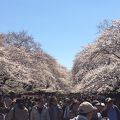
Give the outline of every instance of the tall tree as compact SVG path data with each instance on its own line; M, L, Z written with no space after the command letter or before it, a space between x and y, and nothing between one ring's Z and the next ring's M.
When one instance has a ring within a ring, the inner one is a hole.
M40 50L40 45L34 42L33 38L31 36L27 35L28 34L24 31L20 32L17 33L15 32L10 32L6 34L2 33L1 36L3 37L4 41L3 45L6 46L10 46L10 45L14 46L18 48L22 48L26 50L28 52L32 52Z

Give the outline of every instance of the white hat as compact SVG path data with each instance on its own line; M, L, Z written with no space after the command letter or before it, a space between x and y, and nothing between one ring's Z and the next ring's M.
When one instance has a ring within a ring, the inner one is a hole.
M114 100L111 99L113 98L106 98L105 101L107 103Z
M100 106L105 107L105 104L103 103L100 104L102 105Z
M105 107L105 104L103 103L99 103L101 102L97 103L96 102L95 106L100 106Z
M97 108L92 105L92 104L88 102L84 102L80 104L79 108L79 112L82 113L88 113L92 111L97 110Z

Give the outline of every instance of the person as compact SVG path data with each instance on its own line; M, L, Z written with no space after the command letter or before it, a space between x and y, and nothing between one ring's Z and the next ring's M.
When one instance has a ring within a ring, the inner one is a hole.
M64 111L63 116L64 120L69 120L70 116L70 114L69 116L70 110L71 102L69 98L66 98L64 102Z
M0 106L0 120L5 120L5 115L2 108Z
M110 119L111 120L120 120L120 111L116 105L114 105L113 100L114 99L108 98L105 99L106 104L106 108L103 110L102 115L104 117L106 117Z
M41 96L39 99L38 97L35 101L37 102L37 106L36 104L32 109L30 113L30 120L50 120L48 109L44 104L45 103L43 98Z
M5 114L6 110L3 99L2 100L2 96L0 96L0 120L4 120L5 118Z
M93 116L94 111L97 109L97 108L93 106L90 102L85 101L81 103L78 110L79 110L79 115L76 117L72 119L69 120L91 120Z
M9 120L28 120L29 118L29 114L27 109L24 105L24 103L22 99L17 99L14 107L10 110L6 116L6 118L4 119Z
M78 109L79 105L80 104L78 100L74 100L70 107L69 112L69 118L71 119L75 117L78 113Z
M101 109L101 104L99 101L93 105L98 109L96 110L95 110L92 120L102 120Z
M63 111L61 107L58 103L57 98L53 96L54 97L51 97L49 101L49 105L48 110L49 110L50 120L62 120L63 116L61 115L63 115Z
M5 95L4 98L4 103L7 109L10 110L12 105L12 100L9 95Z

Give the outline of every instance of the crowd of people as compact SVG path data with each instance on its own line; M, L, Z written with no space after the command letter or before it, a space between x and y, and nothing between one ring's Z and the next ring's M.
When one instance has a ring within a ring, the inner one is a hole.
M113 98L101 96L87 96L81 95L83 96L77 96L76 98L72 96L72 97L65 96L59 97L52 95L39 95L35 96L25 95L14 96L8 95L1 95L0 98L0 120L120 120L120 114L119 105L119 101L114 100Z

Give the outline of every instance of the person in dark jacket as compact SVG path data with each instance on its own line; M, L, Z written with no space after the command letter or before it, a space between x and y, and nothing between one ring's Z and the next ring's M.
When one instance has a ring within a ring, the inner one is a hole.
M62 117L63 113L61 106L59 105L56 97L51 97L49 103L49 107L48 107L50 118L50 120L62 120L63 116Z
M17 99L15 105L8 113L5 118L5 120L29 120L29 114L27 109L24 105L24 103L22 99Z
M106 101L106 107L104 111L102 112L102 116L105 117L109 118L111 120L120 120L120 111L116 105L114 105L113 100L110 98L106 98L105 103Z
M33 107L31 112L30 113L30 120L50 120L49 113L47 108L44 104L45 102L43 97L38 98L36 99L37 105L36 105Z

